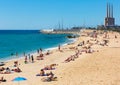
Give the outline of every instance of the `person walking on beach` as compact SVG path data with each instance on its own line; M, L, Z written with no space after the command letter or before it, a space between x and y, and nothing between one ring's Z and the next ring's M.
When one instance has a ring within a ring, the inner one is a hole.
M28 54L29 60L29 62L31 62L31 58L30 54Z
M82 44L83 46L85 43L85 41L83 41Z
M59 44L58 49L60 52L60 46Z
M39 48L37 51L38 55L39 53Z

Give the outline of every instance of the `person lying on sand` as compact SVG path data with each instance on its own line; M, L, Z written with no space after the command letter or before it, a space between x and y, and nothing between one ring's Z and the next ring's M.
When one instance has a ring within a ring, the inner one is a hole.
M49 55L50 53L49 49L46 53L46 55Z
M41 69L39 74L35 75L38 76L47 76L44 71L45 70Z
M44 70L42 69L41 68L40 75L42 76L46 75L45 74Z
M47 78L51 80L52 80L52 79L54 76L55 75L51 72L49 73Z
M71 58L69 56L64 62L66 63L71 61Z
M1 77L0 80L0 82L6 82L6 78L5 80L4 77Z
M51 71L48 76L46 78L42 78L41 81L46 82L55 81L57 78L58 77L54 77L54 75Z
M20 68L18 66L16 69L12 69L12 71L20 73L18 72L22 72Z
M109 41L107 40L103 40L104 41L100 42L100 45L103 46L109 46L107 45Z
M75 47L69 47L69 49L73 50L77 50L79 48Z
M71 56L67 58L64 62L66 63L72 61L76 60L75 59L75 57L76 56L72 55Z
M53 53L52 52L51 53L49 49L45 54L45 55L49 55Z
M0 72L5 70L4 66L3 68L2 66L0 69Z
M76 46L83 46L85 43L85 41L83 41L81 42Z
M37 55L37 60L43 60L44 55L41 53L38 57Z
M7 67L6 70L7 73L11 73L11 71L9 67Z
M14 67L17 67L18 65L18 61L14 61Z
M11 72L10 68L8 67L6 68L4 68L4 70L0 72L0 74L10 74Z
M47 66L46 66L42 69L47 70L54 70L55 69L54 66L58 65L56 64L52 64Z
M87 53L93 53L95 51L91 49L91 48L87 50Z

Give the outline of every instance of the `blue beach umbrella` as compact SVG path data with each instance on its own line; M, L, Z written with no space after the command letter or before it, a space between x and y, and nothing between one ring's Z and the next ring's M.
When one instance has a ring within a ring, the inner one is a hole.
M28 80L26 78L22 77L17 77L12 80L13 81L18 81L16 82Z
M28 80L26 78L22 77L17 77L15 78L11 81L18 82L18 85L20 85L20 82L23 81Z

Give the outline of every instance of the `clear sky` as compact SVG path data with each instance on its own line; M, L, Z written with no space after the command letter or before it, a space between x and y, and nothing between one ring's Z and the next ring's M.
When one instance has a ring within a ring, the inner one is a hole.
M104 18L106 15L106 6L107 2L109 2L113 4L114 8L114 16L116 19L116 24L119 25L120 25L120 0L0 0L0 29L35 29L54 28L58 28L58 24L59 22L62 23L63 21L63 25L64 27L81 26L96 26L99 24L104 24Z

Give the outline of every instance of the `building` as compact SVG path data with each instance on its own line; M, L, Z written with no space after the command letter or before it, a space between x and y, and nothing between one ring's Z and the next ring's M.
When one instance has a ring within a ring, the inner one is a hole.
M107 4L107 9L106 14L105 21L104 25L99 25L98 24L97 29L104 30L108 30L119 31L120 33L120 26L119 25L115 25L115 18L113 16L113 5L112 5L108 3Z
M113 16L113 5L112 5L108 3L107 6L107 14L106 12L107 16L105 18L105 26L106 26L110 27L115 26L115 18Z

